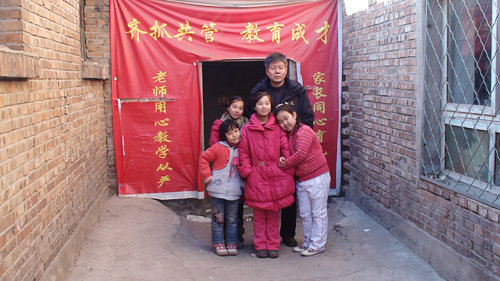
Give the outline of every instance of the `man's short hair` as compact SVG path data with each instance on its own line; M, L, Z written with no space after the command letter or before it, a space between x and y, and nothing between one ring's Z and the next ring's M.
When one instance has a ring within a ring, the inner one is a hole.
M284 62L285 66L288 67L288 62L285 55L281 53L275 52L273 52L266 57L264 62L265 64L265 68L267 69L270 64L271 63L276 62L280 62L280 61Z

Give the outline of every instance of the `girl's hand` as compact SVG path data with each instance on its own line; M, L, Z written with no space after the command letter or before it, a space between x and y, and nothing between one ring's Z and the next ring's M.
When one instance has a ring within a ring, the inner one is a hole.
M281 167L285 167L285 157L281 156L279 159L279 161L278 166Z
M205 185L206 184L209 184L211 182L212 178L212 176L209 177L204 180Z

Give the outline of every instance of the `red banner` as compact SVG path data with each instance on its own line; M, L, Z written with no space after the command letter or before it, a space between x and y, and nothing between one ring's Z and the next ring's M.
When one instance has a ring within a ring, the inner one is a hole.
M315 131L322 144L331 170L332 186L336 186L339 113L339 95L337 2L329 0L261 7L234 8L193 5L165 1L137 0L111 0L111 50L113 117L116 164L120 196L142 196L162 199L177 198L195 198L203 195L198 175L198 159L201 152L201 136L202 102L200 84L199 62L246 58L262 60L271 52L279 51L300 64L299 78L308 91L309 98L315 112Z

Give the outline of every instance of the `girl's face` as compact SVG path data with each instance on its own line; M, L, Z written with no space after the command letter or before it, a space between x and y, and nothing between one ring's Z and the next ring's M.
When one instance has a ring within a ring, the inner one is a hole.
M266 95L264 96L258 100L254 107L254 111L255 110L257 115L263 117L268 116L271 112L271 102L269 96Z
M286 132L290 132L295 128L297 116L296 112L292 112L294 113L292 114L287 111L283 110L277 114L276 118L280 127Z
M228 145L237 145L240 141L240 130L237 128L233 128L226 132L225 135Z
M227 109L229 116L233 119L237 119L241 117L243 113L243 109L244 105L243 101L236 101L227 107Z

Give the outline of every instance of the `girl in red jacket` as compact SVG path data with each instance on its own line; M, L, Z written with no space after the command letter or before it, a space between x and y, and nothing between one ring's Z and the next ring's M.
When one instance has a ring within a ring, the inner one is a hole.
M231 119L235 120L238 124L240 128L241 128L250 121L242 115L244 110L244 102L240 96L234 96L230 98L223 97L218 100L218 104L226 108L226 113L225 111L219 119L215 120L211 128L211 133L209 141L209 147L216 143L220 141L219 132L219 127L222 122L226 120Z
M293 179L294 169L284 171L278 167L279 155L290 156L289 146L286 134L277 124L274 116L271 112L273 104L270 94L266 92L258 92L253 97L253 101L255 113L251 115L249 124L243 126L241 141L239 146L240 158L239 172L242 177L246 178L245 195L245 204L253 209L254 235L253 239L257 257L262 258L268 257L277 259L280 241L279 226L279 210L292 204L294 200L295 185Z
M243 116L244 108L244 102L240 96L232 96L231 98L223 97L218 100L218 104L226 108L226 112L223 113L220 119L215 120L211 128L211 135L209 141L209 147L220 141L219 130L219 126L223 121L232 119L237 122L240 129L249 122L249 119ZM241 198L238 208L238 248L242 248L244 240L243 235L244 231L243 222L243 198Z
M310 127L297 122L297 114L289 104L278 105L276 112L276 118L278 123L283 130L287 132L292 155L289 157L281 157L279 163L280 167L285 168L296 167L296 183L297 201L303 228L304 236L303 244L294 248L294 252L300 252L302 256L311 256L325 251L327 236L328 217L327 216L327 202L329 189L331 180L329 170L326 159L323 153L321 145L315 133Z
M238 213L239 199L242 194L242 190L243 182L237 170L238 162L238 144L240 140L240 132L238 124L233 119L228 119L221 123L219 129L219 133L222 140L209 148L201 154L199 164L200 172L206 186L207 191L210 197L212 212L212 241L215 253L220 256L233 255L237 255L237 219ZM212 163L212 170L209 168Z

